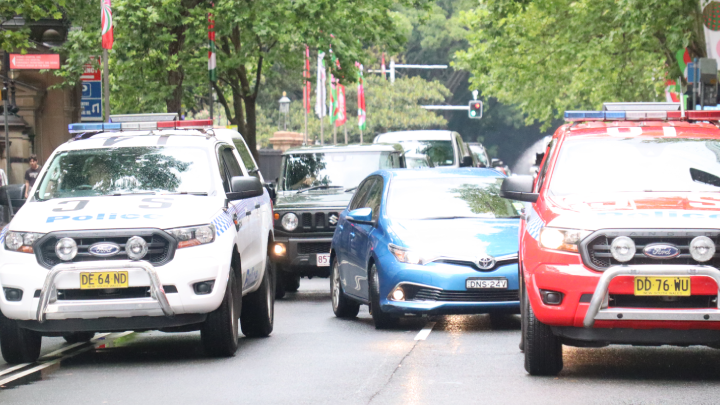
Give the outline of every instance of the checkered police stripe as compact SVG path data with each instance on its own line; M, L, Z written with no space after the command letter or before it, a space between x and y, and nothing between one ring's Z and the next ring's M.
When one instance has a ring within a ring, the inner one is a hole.
M5 236L8 231L9 228L9 224L5 226L0 233L0 244L2 244L4 242Z
M262 196L230 203L227 211L224 211L217 215L211 222L215 226L217 235L220 236L234 225L233 218L236 214L239 219L246 215L245 213L250 210L254 209L256 204L270 204L270 198L266 189Z
M530 205L527 210L529 210L528 219L526 227L528 232L530 236L537 240L539 236L540 229L545 225L541 218L539 216Z

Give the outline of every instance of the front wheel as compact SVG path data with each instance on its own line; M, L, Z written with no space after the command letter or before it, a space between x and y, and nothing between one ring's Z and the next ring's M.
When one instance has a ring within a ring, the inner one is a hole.
M336 257L334 257L332 264L330 281L330 285L333 311L337 318L356 318L359 312L360 304L351 300L344 294L339 273L339 265Z
M273 330L274 320L275 285L274 268L268 255L262 281L258 290L243 297L243 306L240 321L243 334L248 337L266 337L270 335Z
M230 357L234 356L238 348L238 321L239 315L237 311L237 302L240 298L238 293L239 289L236 283L233 270L231 269L230 277L223 300L219 307L214 311L208 314L207 318L201 329L201 341L205 350L209 355L217 357Z
M40 333L30 330L21 328L16 321L7 318L0 313L0 350L5 361L9 364L14 364L35 362L39 357L41 349L42 339Z
M559 338L553 334L550 327L540 322L535 316L527 296L527 290L523 287L524 307L522 312L524 328L524 340L525 368L530 375L547 376L557 375L563 369L562 344Z
M380 305L380 296L379 279L377 267L373 264L370 269L369 280L370 310L376 329L387 329L396 327L399 323L399 317L394 317L382 311Z

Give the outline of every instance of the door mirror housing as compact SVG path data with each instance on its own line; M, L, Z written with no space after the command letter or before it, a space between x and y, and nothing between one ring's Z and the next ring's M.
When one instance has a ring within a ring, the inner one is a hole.
M533 193L533 188L534 180L533 176L525 175L514 176L503 179L500 190L500 196L504 198L509 199L526 202L535 203L539 197L539 193Z
M374 221L372 221L372 208L367 207L365 208L359 208L348 212L346 218L349 222L361 224L374 225Z
M266 182L264 185L268 192L271 200L274 202L276 198L276 184L271 182Z
M459 166L462 167L472 167L473 165L473 161L472 156L468 156L470 155L466 156L463 156Z
M231 178L230 187L231 191L226 194L226 198L231 201L246 199L261 196L263 195L264 189L262 184L259 179L253 176L235 176Z
M492 158L494 159L491 159L491 167L496 168L494 167L499 167L504 166L504 162L501 160L496 158Z

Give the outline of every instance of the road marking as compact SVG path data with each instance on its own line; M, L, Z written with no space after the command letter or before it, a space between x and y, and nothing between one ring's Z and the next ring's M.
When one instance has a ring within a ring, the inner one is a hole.
M12 367L11 367L7 369L0 372L0 376L7 374L8 374L14 371L25 367L30 365L32 363L23 363Z
M433 328L435 324L435 322L430 322L426 324L426 325L416 336L413 340L426 340Z

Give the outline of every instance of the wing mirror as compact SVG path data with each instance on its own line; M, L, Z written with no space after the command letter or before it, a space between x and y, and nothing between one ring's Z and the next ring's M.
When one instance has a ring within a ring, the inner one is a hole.
M501 160L496 158L492 158L494 159L491 159L491 167L495 168L496 167L500 167L504 166L504 162Z
M230 192L226 193L226 198L231 201L246 199L261 196L263 195L264 189L262 184L259 179L253 176L236 176L231 178L230 186L231 190Z
M532 192L533 188L534 180L533 176L523 175L518 175L516 176L510 177L503 179L500 190L500 196L504 198L509 199L533 203L537 201L539 194Z
M276 184L273 182L267 182L263 185L267 190L272 201L275 202L277 193L276 190Z
M372 220L372 208L367 207L365 208L361 208L349 211L346 217L347 220L352 223L374 225L374 223Z
M466 156L463 156L461 161L459 167L472 167L473 165L473 161L472 156L468 156L470 155Z

